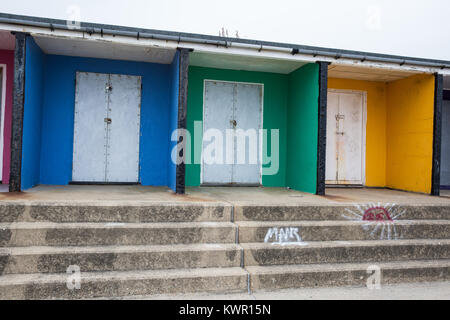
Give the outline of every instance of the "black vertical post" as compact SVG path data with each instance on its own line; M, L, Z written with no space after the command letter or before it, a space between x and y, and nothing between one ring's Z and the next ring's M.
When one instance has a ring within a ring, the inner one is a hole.
M10 179L9 192L21 192L21 177L22 155L23 120L24 116L25 84L25 66L26 44L26 40L27 34L23 33L15 33L15 38L14 73L13 98L12 118L11 139L11 149L10 172Z
M319 66L319 87L318 112L319 116L318 123L318 143L317 166L317 180L316 195L325 195L325 181L326 159L326 139L327 117L327 102L328 80L328 62L317 62Z
M178 49L179 53L179 86L178 109L178 129L187 129L187 105L188 83L189 54L190 51L191 50L182 48ZM176 171L176 194L185 194L185 160L186 150L183 149L188 146L184 140L183 142L183 136L179 135L178 142L178 149L179 157L184 160L179 164L177 164Z
M432 178L432 186L431 195L436 196L440 196L440 173L441 151L442 124L442 112L443 90L443 75L439 74L435 74L435 83L434 116L434 122L433 145L433 155Z

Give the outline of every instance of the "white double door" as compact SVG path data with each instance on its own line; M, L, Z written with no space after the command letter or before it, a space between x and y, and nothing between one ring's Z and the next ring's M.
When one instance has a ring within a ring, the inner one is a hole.
M261 158L260 129L262 129L262 112L263 86L259 84L253 84L213 81L205 81L204 122L202 165L202 184L208 185L227 185L231 184L246 185L260 185L262 172ZM211 155L216 161L210 161ZM216 147L214 151L210 148Z
M76 182L99 183L137 183L139 178L139 151L140 129L141 81L141 77L133 76L77 72L76 78L76 90L74 128L74 143L72 181Z
M363 92L330 90L328 93L327 114L326 178L326 184L349 185L360 185L364 184L365 156L365 95Z

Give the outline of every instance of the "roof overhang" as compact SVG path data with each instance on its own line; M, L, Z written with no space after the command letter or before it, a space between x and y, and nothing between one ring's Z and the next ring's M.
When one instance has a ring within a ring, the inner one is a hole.
M0 29L28 33L37 39L38 44L48 53L75 55L81 56L86 55L107 58L166 63L177 48L186 48L192 50L191 65L242 70L288 73L305 64L321 61L330 63L330 76L355 78L378 81L391 81L419 73L439 73L450 76L450 62L415 58L402 57L334 49L320 48L243 39L226 38L211 36L134 28L83 23L74 28L65 21L50 19L0 14ZM63 43L67 44L68 48L63 48Z
M123 43L100 41L87 41L83 39L75 38L43 36L34 36L37 45L47 54L71 56L95 58L133 61L166 64L171 64L177 49L172 48L168 49L164 48L160 48L128 45Z

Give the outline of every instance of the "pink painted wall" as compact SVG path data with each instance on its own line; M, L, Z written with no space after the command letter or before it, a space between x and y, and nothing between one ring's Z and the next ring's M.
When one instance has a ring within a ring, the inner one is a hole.
M6 64L7 73L6 78L6 99L5 110L4 129L4 133L3 135L4 139L3 162L3 175L2 180L3 184L9 184L10 168L10 151L11 133L12 111L13 89L14 65L14 51L6 50L0 50L0 64Z

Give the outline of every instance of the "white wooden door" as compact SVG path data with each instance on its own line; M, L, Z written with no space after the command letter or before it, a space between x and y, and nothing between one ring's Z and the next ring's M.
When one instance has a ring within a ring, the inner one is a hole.
M250 185L259 185L261 181L261 173L262 169L260 153L259 136L259 131L262 127L262 85L235 83L215 81L205 81L204 120L204 138L202 154L202 184L208 185L225 185L229 184ZM214 138L209 139L214 132L220 136L220 155L221 163L211 163L211 145ZM235 135L240 133L244 140L238 141Z
M326 184L361 185L364 183L364 144L365 135L364 116L365 102L364 93L360 92L346 91L330 91L327 106L327 149L326 172Z
M139 178L139 146L140 122L141 78L136 77L78 72L77 76L74 130L74 147L72 180L76 182L99 183L137 183Z

